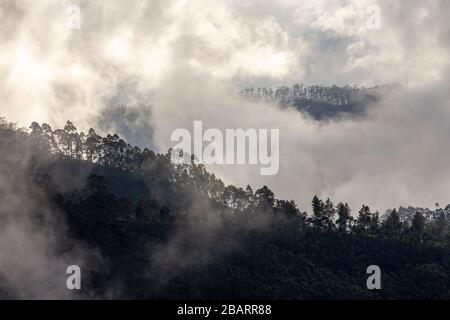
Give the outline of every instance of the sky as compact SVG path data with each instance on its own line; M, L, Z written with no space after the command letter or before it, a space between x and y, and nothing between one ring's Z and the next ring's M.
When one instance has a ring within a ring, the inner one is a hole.
M308 209L313 194L350 203L355 210L364 203L381 210L404 205L432 207L436 202L447 204L450 181L448 137L450 132L449 54L450 46L450 2L446 0L409 1L341 0L215 1L193 0L61 1L1 0L0 9L0 115L25 127L33 121L46 122L57 128L70 119L81 131L93 127L104 133L117 132L132 143L165 152L171 145L170 134L177 128L191 129L194 120L202 120L205 127L222 129L233 128L280 129L280 171L276 176L266 177L259 175L259 166L216 166L210 168L226 182L245 187L248 183L257 188L267 183L280 198L296 200L302 209ZM374 86L389 83L402 83L404 87L383 97L366 119L321 123L309 119L297 112L282 110L271 104L247 102L235 93L241 87L291 85L295 83Z

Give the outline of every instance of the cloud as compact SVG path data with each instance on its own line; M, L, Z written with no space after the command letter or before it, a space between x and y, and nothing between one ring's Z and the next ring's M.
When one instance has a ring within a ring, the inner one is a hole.
M100 261L100 257L94 248L88 249L86 244L76 241L68 237L66 224L56 205L52 205L51 194L44 189L50 187L44 183L38 184L36 177L31 174L33 168L49 161L47 154L42 152L36 145L19 134L15 136L2 132L0 139L0 266L0 288L2 298L23 299L69 299L83 296L67 289L66 284L67 275L66 268L70 265L78 265L84 270L90 270L87 261Z
M61 126L68 118L84 131L90 126L119 132L142 146L149 145L163 152L168 147L171 130L178 128L191 128L193 120L202 120L207 128L279 128L281 143L280 174L272 178L259 176L257 168L213 167L227 182L238 184L271 185L278 195L300 201L304 207L314 193L350 202L355 206L366 202L380 209L403 204L429 205L437 201L446 202L444 192L449 189L444 179L446 172L444 163L448 97L449 48L448 1L372 1L368 0L272 1L148 1L75 1L81 10L81 30L67 30L67 6L74 3L67 1L45 1L38 4L30 0L4 1L0 4L1 25L0 82L0 114L25 126L34 120ZM408 88L384 99L367 120L319 124L294 111L282 111L271 105L244 101L232 93L237 88L248 84L263 85L289 84L302 82L323 84L379 84L395 82L408 83ZM381 11L381 30L367 29L368 7L378 5Z
M67 20L72 18L66 11L69 1L46 1L39 6L31 1L2 2L1 10L7 19L0 32L7 35L2 42L3 51L0 57L0 69L4 75L1 85L2 111L6 116L22 123L38 120L58 123L67 117L84 127L88 126L92 118L116 92L119 84L132 83L135 97L147 96L149 91L158 89L165 81L165 75L180 65L188 64L212 77L227 80L250 77L264 77L281 79L294 69L298 69L299 43L288 35L272 17L248 19L240 14L229 1L219 1L214 4L204 1L130 1L126 3L118 0L99 5L89 1L80 1L81 30L71 30L67 28Z
M260 103L253 103L228 94L216 84L205 82L204 77L200 76L175 97L170 90L161 92L154 110L155 141L164 141L160 149L165 149L171 146L169 141L170 133L177 128L192 130L194 120L203 120L204 131L208 128L275 128L280 129L280 172L272 177L259 176L258 166L211 166L212 170L227 182L243 186L250 182L255 188L267 184L282 198L296 199L305 210L314 194L348 202L356 209L364 202L380 210L395 206L412 204L430 206L437 202L446 203L447 176L446 163L447 155L445 141L449 135L446 124L450 121L448 110L449 103L448 86L434 84L429 87L399 89L385 98L364 121L345 120L323 124L306 118L295 110L280 110L276 107ZM193 105L193 107L174 110L178 105Z

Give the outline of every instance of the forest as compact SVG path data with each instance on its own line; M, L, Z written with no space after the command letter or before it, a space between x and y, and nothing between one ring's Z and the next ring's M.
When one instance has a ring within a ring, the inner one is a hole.
M63 234L56 250L61 255L77 246L95 254L86 255L83 267L83 289L77 294L80 299L87 297L133 299L450 299L450 206L430 209L412 208L398 208L381 213L366 206L351 208L345 203L315 196L310 203L298 204L290 200L278 199L267 185L257 188L226 185L201 164L172 164L169 152L162 154L132 146L115 134L102 137L91 128L86 135L68 121L63 129L54 130L47 124L32 123L29 129L22 129L2 118L0 124L0 234L17 219L25 219L38 228L45 229L51 234ZM382 290L368 290L366 286L366 268L371 265L378 265L382 272ZM16 298L21 293L0 276L0 298ZM8 243L2 243L0 248L8 248ZM33 203L24 209L26 203Z
M299 84L296 84L291 87L285 86L275 88L257 87L259 88L249 87L241 90L240 95L252 101L261 101L278 104L283 108L293 108L304 114L309 116L313 119L322 121L335 120L345 118L360 118L365 116L368 110L380 100L382 94L396 89L401 85L393 84L367 88L354 86L348 86L339 87L335 85L331 86L326 86Z

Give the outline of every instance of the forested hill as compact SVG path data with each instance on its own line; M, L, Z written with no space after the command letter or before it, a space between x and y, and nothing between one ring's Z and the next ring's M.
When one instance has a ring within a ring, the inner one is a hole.
M329 87L314 85L310 86L301 84L297 84L290 87L284 86L276 88L269 88L263 87L255 88L251 87L241 90L241 95L255 101L260 100L279 104L283 107L292 107L308 115L317 120L324 120L337 119L345 117L361 117L365 115L368 109L377 102L382 94L398 88L398 85L387 85L372 87L371 88L346 86L342 87L334 86Z
M89 253L81 254L84 285L78 297L153 298L188 298L309 299L320 298L331 299L450 298L450 247L448 210L436 209L431 214L418 210L404 220L397 210L390 211L385 220L366 206L352 213L348 205L314 197L310 214L300 210L295 202L277 199L266 185L257 190L228 186L199 164L173 165L168 154L156 154L150 150L133 147L116 135L100 136L92 129L86 134L80 133L69 121L63 129L53 130L49 125L33 123L28 133L1 119L0 127L0 235L14 227L35 225L42 234L34 240L47 236L58 237L52 250L63 256L81 249ZM382 289L370 291L366 286L366 268L371 265L379 265L382 271ZM24 290L0 275L0 298L21 297ZM1 247L7 249L9 244L4 242Z

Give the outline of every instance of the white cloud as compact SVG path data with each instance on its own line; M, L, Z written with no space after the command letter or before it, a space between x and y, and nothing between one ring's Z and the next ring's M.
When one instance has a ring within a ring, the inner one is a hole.
M427 205L433 197L443 198L441 190L449 190L444 182L437 184L431 178L437 172L445 172L445 166L439 160L430 165L435 171L425 169L423 163L403 164L417 143L409 139L413 125L428 139L420 140L427 146L425 154L434 154L445 148L443 140L447 132L442 129L446 116L432 108L438 127L423 128L421 121L428 107L425 102L414 108L410 106L429 94L426 88L442 99L430 102L442 106L449 106L444 88L448 85L450 34L448 23L449 2L436 0L424 2L416 0L404 1L337 0L303 1L204 1L200 0L79 2L83 21L80 30L68 30L66 25L68 1L1 1L0 59L0 114L24 126L35 120L61 126L68 118L85 130L96 123L106 104L120 96L135 104L152 105L152 119L143 119L155 127L153 144L165 151L171 128L189 127L190 121L199 120L219 128L231 127L280 128L285 160L281 159L281 174L274 179L264 180L250 169L242 171L216 168L226 180L242 185L248 182L273 185L278 194L305 202L312 192L332 196L355 203L369 201L380 208L414 200ZM332 84L356 83L369 85L390 82L404 82L407 76L411 90L403 93L407 96L391 101L402 105L382 108L388 116L365 122L318 125L302 118L299 114L282 112L268 105L249 105L222 89L246 83L283 83L302 82ZM378 4L381 10L381 30L368 30L366 23L368 16L367 7ZM394 163L382 162L386 158L393 158Z

